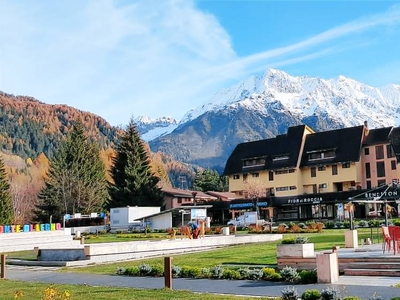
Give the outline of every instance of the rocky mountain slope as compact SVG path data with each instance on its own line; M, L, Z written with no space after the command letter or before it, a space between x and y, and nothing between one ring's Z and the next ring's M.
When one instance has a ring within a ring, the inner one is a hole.
M253 76L229 88L218 91L207 103L188 112L176 127L170 126L171 132L150 140L149 143L152 151L161 151L170 155L177 160L222 170L229 155L235 146L241 142L267 138L286 133L287 127L300 124L307 124L316 131L326 130L360 125L367 121L371 128L400 125L400 85L391 84L380 88L372 87L343 76L333 79L310 78L306 76L296 77L279 70L269 69L261 77Z

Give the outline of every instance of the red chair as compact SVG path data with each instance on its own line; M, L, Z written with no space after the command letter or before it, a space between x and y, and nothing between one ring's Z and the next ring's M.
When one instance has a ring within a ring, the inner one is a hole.
M393 240L389 232L389 228L386 226L382 226L383 242L382 246L383 252L384 254L387 248L388 253L389 252L391 251L391 247L392 241Z
M391 237L392 237L393 241L394 254L395 254L400 252L400 227L398 226L393 226Z

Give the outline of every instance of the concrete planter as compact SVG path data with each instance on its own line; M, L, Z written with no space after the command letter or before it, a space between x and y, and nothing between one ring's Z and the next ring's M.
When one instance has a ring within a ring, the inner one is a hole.
M306 243L304 244L281 244L277 245L277 257L300 257L304 258L309 257L313 257L315 256L314 249L314 243Z
M358 248L358 231L356 230L346 230L345 233L345 247L348 248Z

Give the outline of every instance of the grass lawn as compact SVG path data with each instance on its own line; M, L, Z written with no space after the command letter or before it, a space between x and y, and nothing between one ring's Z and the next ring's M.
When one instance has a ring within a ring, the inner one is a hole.
M0 280L0 300L11 299L24 299L28 300L43 299L60 299L83 300L91 299L102 300L102 299L111 300L139 299L143 300L152 299L176 299L195 300L200 299L209 300L213 299L220 300L232 300L233 295L225 295L201 294L184 291L172 291L164 289L147 290L143 289L108 287L97 287L82 285L63 285L59 284L51 285L42 283L24 282L5 280ZM235 299L246 300L254 300L254 297L245 297L235 296ZM69 294L70 298L63 296L65 292ZM51 291L57 293L51 297L50 296ZM48 298L45 297L45 290L47 289ZM274 299L272 298L264 297L259 299Z
M276 256L276 246L281 242L277 241L276 242L256 243L244 245L232 246L214 250L193 253L189 254L173 255L173 265L183 266L212 267L216 265L236 265L241 264L250 266L253 265L276 265L277 261ZM310 242L314 243L315 250L330 250L334 245L343 247L345 244L345 229L326 229L321 233L301 234L308 237ZM132 261L90 266L72 269L68 268L62 269L66 271L105 274L115 274L118 267L131 267L143 263L147 263L152 265L157 264L163 265L163 257L158 258L152 258ZM362 228L357 230L359 239L364 239L372 236L369 228ZM296 236L296 234L284 234L284 238L287 237ZM372 239L376 240L376 232L374 228Z

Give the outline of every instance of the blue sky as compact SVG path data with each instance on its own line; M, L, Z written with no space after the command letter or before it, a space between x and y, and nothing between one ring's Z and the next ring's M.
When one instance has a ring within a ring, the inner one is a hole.
M131 117L146 115L151 117L170 116L180 119L187 111L204 103L217 91L252 75L261 75L269 67L283 70L292 75L331 78L343 75L373 86L380 86L391 83L400 84L400 1L325 1L175 0L114 1L110 0L64 1L45 0L41 1L1 0L0 5L0 90L7 93L32 96L43 102L51 104L65 104L100 115L113 125L126 125Z

